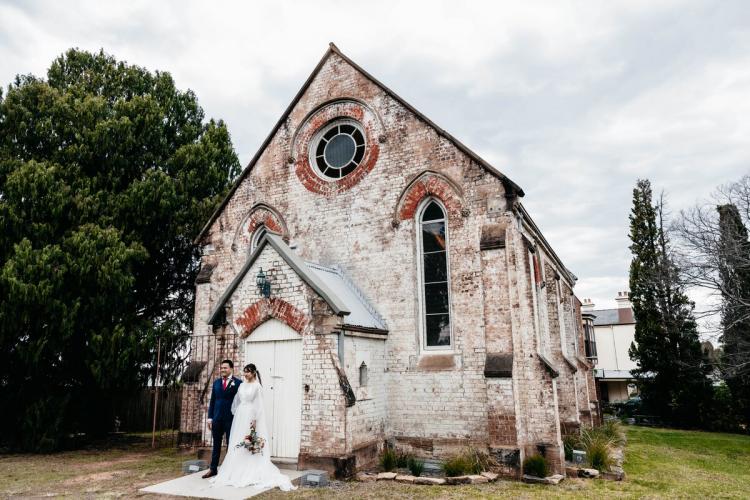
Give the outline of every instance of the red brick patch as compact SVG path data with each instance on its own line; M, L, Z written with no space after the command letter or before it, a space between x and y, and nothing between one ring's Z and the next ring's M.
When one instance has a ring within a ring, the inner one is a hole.
M447 180L441 176L431 173L427 173L422 175L417 180L412 183L402 195L398 205L397 220L404 220L413 218L420 202L429 196L433 196L443 202L452 217L460 217L461 213L461 204L460 194L454 186Z
M324 106L302 125L295 139L294 149L296 157L295 166L295 172L300 181L309 191L326 195L332 195L349 189L361 181L374 167L380 153L378 138L382 131L379 123L373 112L360 102L344 99ZM315 172L309 161L309 150L310 142L318 131L332 121L339 118L348 118L357 121L362 127L365 133L366 150L364 159L355 170L345 177L337 180L325 180Z
M243 328L243 337L247 337L259 326L266 321L273 318L280 320L301 334L309 323L309 318L301 311L282 299L275 297L271 297L270 299L262 298L249 307L243 312L241 317L237 319L237 323Z

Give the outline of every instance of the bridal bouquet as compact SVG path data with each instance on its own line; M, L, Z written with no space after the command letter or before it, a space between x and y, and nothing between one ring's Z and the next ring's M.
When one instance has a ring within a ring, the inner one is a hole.
M237 448L245 448L253 454L260 453L265 444L265 440L257 434L255 421L253 421L250 427L250 431L239 444L236 445Z

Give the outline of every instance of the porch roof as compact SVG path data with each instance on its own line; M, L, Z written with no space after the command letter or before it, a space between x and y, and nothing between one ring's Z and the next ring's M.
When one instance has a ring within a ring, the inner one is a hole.
M266 233L246 262L222 295L209 317L207 323L214 325L222 318L224 307L261 253L266 245L271 245L281 257L298 275L307 284L328 304L336 315L344 317L343 324L352 327L375 330L381 332L387 332L385 323L372 306L367 302L362 294L343 274L340 269L303 261L283 240L280 236L273 233Z

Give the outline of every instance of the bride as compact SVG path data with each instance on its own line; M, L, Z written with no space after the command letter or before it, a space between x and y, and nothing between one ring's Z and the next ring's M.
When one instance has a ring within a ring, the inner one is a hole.
M253 363L244 366L243 372L247 383L240 384L231 408L234 417L230 433L228 450L216 477L210 480L216 484L238 487L254 486L260 488L272 488L277 486L284 491L296 489L291 482L271 461L270 441L267 431L262 394L261 377ZM249 432L253 421L256 425L256 433L266 442L259 453L252 453L246 448L237 446Z

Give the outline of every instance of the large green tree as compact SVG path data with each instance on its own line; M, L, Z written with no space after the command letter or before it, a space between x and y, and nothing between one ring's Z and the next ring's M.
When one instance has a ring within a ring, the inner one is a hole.
M145 382L155 354L155 339L161 337L173 345L190 334L194 279L199 259L192 241L240 169L225 124L206 119L194 93L177 89L171 75L120 62L106 54L69 50L50 65L46 78L19 75L0 98L0 372L3 439L15 448L36 449L55 448L66 431L102 432L111 428L108 399Z
M702 426L709 413L712 391L707 375L710 368L703 359L693 308L683 289L664 226L663 200L655 207L652 201L652 192L649 180L639 180L633 192L633 206L630 217L630 232L632 259L630 270L630 296L636 321L635 340L630 349L630 356L639 366L633 372L638 382L646 410L680 426Z

